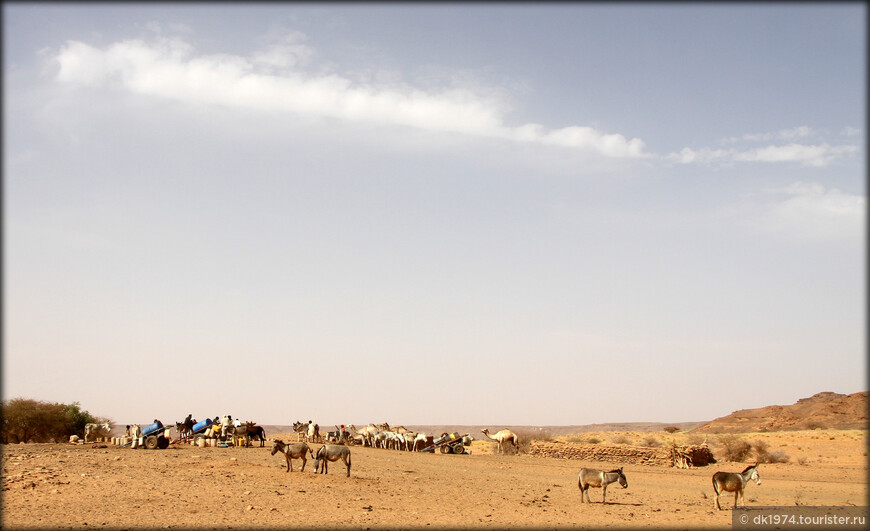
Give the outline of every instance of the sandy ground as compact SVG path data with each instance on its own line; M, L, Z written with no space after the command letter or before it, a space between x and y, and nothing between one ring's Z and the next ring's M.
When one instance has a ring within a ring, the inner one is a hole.
M629 488L610 485L606 504L601 504L601 489L591 490L592 504L581 504L576 475L583 466L610 470L621 464L562 460L520 455L493 455L488 441L474 441L471 455L422 454L352 446L351 478L340 462L330 463L328 475L314 474L310 458L303 473L300 460L294 460L294 472L288 472L282 455L270 456L270 448L200 448L176 444L165 450L152 450L58 444L3 445L2 528L322 528L509 528L600 527L731 528L731 510L715 511L711 477L716 470L740 471L744 465L727 462L690 470L624 464ZM751 484L746 491L747 504L773 506L816 505L867 505L866 431L846 432L809 432L789 435L765 434L772 449L793 450L791 463L761 465L762 486ZM730 500L723 497L723 506L730 507Z

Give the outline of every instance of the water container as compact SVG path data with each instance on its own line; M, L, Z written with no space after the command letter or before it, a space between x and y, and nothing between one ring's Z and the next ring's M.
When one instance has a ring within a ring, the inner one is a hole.
M207 418L204 420L199 422L192 427L192 431L194 434L205 428L213 423L212 419Z
M142 437L146 437L152 435L157 434L157 432L163 429L163 424L159 421L151 424L146 427L142 430Z

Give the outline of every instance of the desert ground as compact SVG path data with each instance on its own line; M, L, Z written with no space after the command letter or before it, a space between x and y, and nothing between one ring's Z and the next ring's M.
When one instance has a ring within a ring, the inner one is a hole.
M328 474L314 474L312 459L301 472L301 461L294 459L292 472L287 472L283 455L270 455L270 442L263 448L201 448L177 443L164 450L129 449L110 445L26 444L2 445L2 528L237 528L564 528L633 527L674 528L730 528L733 495L722 496L723 511L716 511L710 477L718 470L741 471L747 464L726 462L690 469L495 454L492 441L474 440L470 455L416 453L351 446L351 477L341 462L330 463ZM788 463L760 465L762 485L750 484L745 491L748 506L843 505L867 506L867 430L816 430L742 434L749 441L764 439L772 450L781 450L791 457ZM576 478L581 467L612 469L623 465L629 487L609 486L606 505L601 503L602 489L591 489L592 504L581 504ZM662 433L603 432L577 434L574 439L598 438L605 445L618 438L633 444L651 436L664 443L685 436ZM284 433L273 436L294 441L296 436ZM715 435L708 436L715 453Z

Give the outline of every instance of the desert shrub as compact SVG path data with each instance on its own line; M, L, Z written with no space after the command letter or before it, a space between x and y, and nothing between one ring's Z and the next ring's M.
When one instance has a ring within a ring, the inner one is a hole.
M585 441L584 437L578 434L575 435L567 436L566 441L570 443L581 444Z
M643 439L642 445L649 447L656 447L661 446L661 441L659 441L656 437L652 436L648 436Z
M96 418L88 412L82 410L77 402L70 404L52 403L30 399L16 398L2 402L2 433L0 439L3 443L36 442L62 441L75 434L83 437L85 425L89 423L105 422L107 420Z
M516 434L519 440L519 453L528 453L531 447L532 441L539 441L550 442L554 440L552 434L547 430L539 429L541 430L513 430Z
M786 463L790 461L790 456L781 450L775 450L775 451L768 453L766 463Z
M597 444L601 442L601 440L596 437L588 437L590 438L586 439L586 443L591 444Z
M706 437L699 434L691 434L687 436L686 435L685 440L686 444L693 445L701 445L706 439Z
M789 461L790 457L781 450L769 451L766 441L756 440L752 445L756 457L757 463L784 463Z
M668 426L664 428L663 427L663 431L672 434L677 432L680 431L680 428L676 426Z
M807 461L807 457L806 456L802 456L798 458L797 461L799 465L806 465Z
M627 437L624 435L620 434L615 436L611 438L611 442L615 444L631 444L631 440Z
M722 449L721 453L725 461L740 462L743 462L750 453L752 449L751 445L741 438L732 434L719 437L719 443Z

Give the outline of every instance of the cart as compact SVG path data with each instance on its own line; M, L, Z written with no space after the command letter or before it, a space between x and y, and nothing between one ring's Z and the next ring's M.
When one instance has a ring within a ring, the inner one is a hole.
M444 434L433 442L430 446L425 448L420 452L431 452L438 448L442 454L466 454L465 446L470 445L469 433L461 436L456 432L448 434Z
M165 426L158 419L155 422L142 429L140 437L131 441L124 445L124 447L132 446L134 449L138 447L143 447L147 449L167 449L170 443L170 435L171 427Z
M206 438L207 433L214 423L210 418L206 418L206 419L195 424L191 429L191 433L186 438L192 438L195 443L199 441L197 440Z

